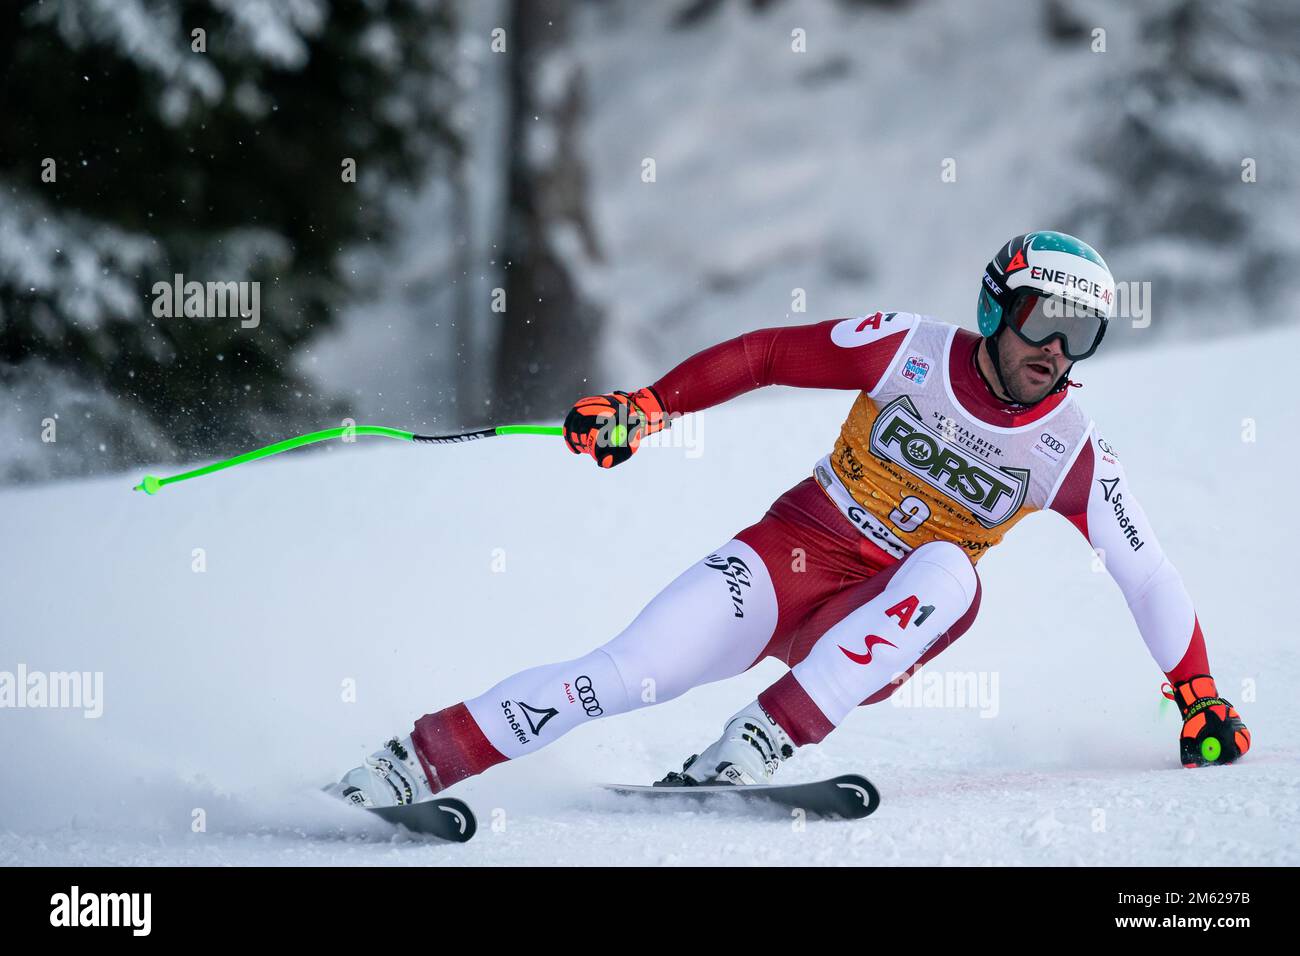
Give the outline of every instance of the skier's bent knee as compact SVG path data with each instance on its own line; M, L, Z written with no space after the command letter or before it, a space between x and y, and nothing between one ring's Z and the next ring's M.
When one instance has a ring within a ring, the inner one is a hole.
M921 546L908 557L898 573L903 574L914 564L927 564L941 569L954 579L967 597L967 606L974 599L977 588L977 574L973 565L965 551L955 544L945 541L934 541Z

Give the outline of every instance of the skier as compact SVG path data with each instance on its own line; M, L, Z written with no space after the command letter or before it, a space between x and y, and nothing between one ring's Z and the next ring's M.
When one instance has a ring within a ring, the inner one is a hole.
M986 265L978 300L979 334L900 311L751 332L690 357L648 388L579 399L564 421L567 446L607 469L630 459L644 437L664 428L678 415L714 406L757 387L775 385L860 390L832 451L759 520L675 579L617 637L581 658L518 672L480 695L419 718L409 736L393 740L342 779L337 792L361 806L383 807L419 802L498 763L529 754L582 723L673 698L693 687L737 675L770 655L792 669L726 722L721 737L660 782L671 785L765 783L798 749L820 742L858 706L879 702L966 632L979 610L981 587L974 564L1029 512L1051 509L1073 523L1097 551L1119 587L1184 719L1178 750L1184 767L1233 762L1248 750L1251 736L1234 708L1218 694L1193 604L1126 481L1118 456L1071 395L1072 364L1095 353L1114 309L1115 282L1102 258L1088 244L1060 232L1040 231L1013 238Z

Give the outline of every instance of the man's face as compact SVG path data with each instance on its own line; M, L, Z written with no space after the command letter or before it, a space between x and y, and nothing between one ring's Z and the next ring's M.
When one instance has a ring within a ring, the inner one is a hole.
M1059 340L1053 339L1041 346L1029 345L1008 329L997 338L1002 377L1012 399L1021 404L1030 405L1042 400L1072 364L1063 354Z

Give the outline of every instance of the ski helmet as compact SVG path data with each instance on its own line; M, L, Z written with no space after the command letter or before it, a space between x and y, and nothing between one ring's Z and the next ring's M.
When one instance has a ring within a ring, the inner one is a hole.
M1072 236L1054 231L1037 231L1011 239L985 267L977 310L980 334L992 339L1007 327L1029 345L1043 345L1054 338L1059 339L1064 356L1072 362L1092 356L1101 341L1114 308L1115 282L1103 259L1090 245Z

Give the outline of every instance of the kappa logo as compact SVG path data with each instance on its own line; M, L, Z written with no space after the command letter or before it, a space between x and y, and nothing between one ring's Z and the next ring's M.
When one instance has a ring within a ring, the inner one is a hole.
M982 526L992 528L1010 519L1024 503L1029 489L1030 469L991 465L972 457L957 442L928 428L910 397L903 395L888 404L881 410L872 426L870 445L873 455L899 466L943 495L964 505Z
M874 634L868 634L865 638L865 653L854 653L841 645L837 645L842 652L852 661L859 665L868 665L872 662L873 647L883 645L897 648L894 644Z

